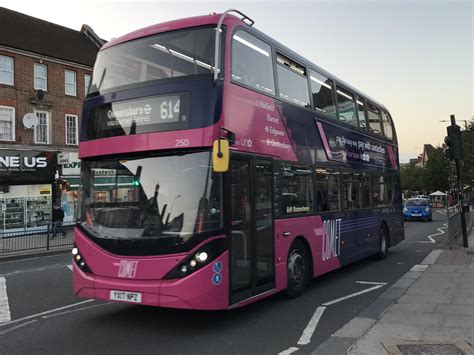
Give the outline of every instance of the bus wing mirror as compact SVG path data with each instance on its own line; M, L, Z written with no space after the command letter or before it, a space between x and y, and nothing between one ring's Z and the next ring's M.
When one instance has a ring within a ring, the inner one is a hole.
M227 172L229 168L229 142L224 139L219 139L214 141L213 146L212 159L213 157L213 172Z

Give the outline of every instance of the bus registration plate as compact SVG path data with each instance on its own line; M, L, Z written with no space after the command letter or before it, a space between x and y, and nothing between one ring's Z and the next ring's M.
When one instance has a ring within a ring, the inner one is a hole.
M111 290L110 293L110 300L124 301L136 303L141 303L142 294L140 293Z

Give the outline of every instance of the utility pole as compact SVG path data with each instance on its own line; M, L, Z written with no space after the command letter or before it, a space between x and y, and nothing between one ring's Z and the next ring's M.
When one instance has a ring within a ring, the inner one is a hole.
M446 158L450 159L455 161L456 171L456 182L458 193L458 199L460 204L461 210L461 225L463 236L463 247L468 247L466 223L464 212L463 195L463 189L461 179L461 175L460 162L463 158L462 148L461 135L460 127L456 124L455 115L451 115L451 126L448 126L447 129L448 136L445 137L445 143L448 147L445 152Z

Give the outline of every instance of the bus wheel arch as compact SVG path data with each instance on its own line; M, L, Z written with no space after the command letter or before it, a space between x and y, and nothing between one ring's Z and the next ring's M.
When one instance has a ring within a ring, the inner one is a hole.
M386 258L388 254L388 249L390 246L390 240L389 229L387 224L386 221L382 221L382 222L379 229L379 249L375 256L378 260L382 260Z
M308 243L304 237L298 236L293 241L288 252L287 263L287 285L286 294L291 298L295 298L301 295L308 286L313 276L313 264L311 250Z

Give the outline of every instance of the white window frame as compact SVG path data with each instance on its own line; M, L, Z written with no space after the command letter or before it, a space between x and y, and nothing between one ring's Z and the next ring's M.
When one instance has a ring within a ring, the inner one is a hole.
M11 109L13 114L12 117L12 131L11 140L0 139L0 141L5 142L15 142L15 128L16 114L15 107L8 106L4 106L0 105L0 109Z
M46 142L38 142L37 139L37 128L38 126L34 128L34 140L35 144L50 144L50 113L49 111L39 110L34 110L35 115L38 113L45 113L46 115L46 131L47 129L46 136Z
M78 144L78 117L77 115L69 114L65 114L65 144L68 145L77 146ZM68 142L68 119L69 117L74 118L75 122L75 142L73 143Z
M0 80L0 84L14 86L14 58L9 56L1 55L0 56L11 60L12 67L11 70L4 69L0 67L0 71L7 72L11 72L12 76L11 82L1 82Z
M34 89L36 90L40 90L47 91L48 83L47 77L49 76L47 74L48 70L47 65L39 63L34 63ZM40 66L45 68L45 77L37 76L36 74L36 70L35 70L37 66L40 67ZM45 81L45 86L44 88L36 86L36 78L44 79Z
M76 71L70 70L65 69L64 74L65 82L64 80L65 90L65 95L70 96L77 96L77 75ZM74 74L74 82L67 82L67 77L66 73L69 72ZM74 87L74 94L68 93L67 90L68 85L72 85L73 83Z
M89 87L91 82L92 76L89 74L84 74L84 82L85 88L84 97L86 97L87 96ZM89 85L87 85L87 81L86 78L89 77Z

